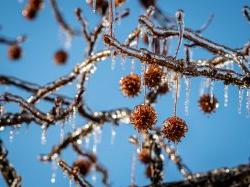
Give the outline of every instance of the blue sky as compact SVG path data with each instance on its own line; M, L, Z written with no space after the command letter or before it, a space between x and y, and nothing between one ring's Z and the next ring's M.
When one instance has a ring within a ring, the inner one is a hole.
M249 120L245 115L245 105L246 101L244 97L241 116L237 111L238 105L238 88L229 86L229 107L223 107L223 85L216 81L214 85L214 92L220 103L218 110L211 116L204 115L197 106L197 102L199 95L199 86L202 79L191 79L190 116L184 116L184 98L185 94L183 81L181 87L181 93L178 105L178 115L185 119L189 127L187 135L177 147L178 152L187 166L194 172L200 172L219 167L229 166L229 167L248 162L250 155L250 140L249 136L250 128ZM0 24L2 28L0 34L9 37L14 37L20 34L26 34L29 38L22 46L24 51L23 58L15 63L7 59L7 46L0 45L0 74L10 75L41 84L42 85L70 72L77 63L81 62L84 58L85 43L81 37L73 38L71 48L66 49L69 54L69 60L65 66L59 66L53 63L53 52L60 48L64 48L63 35L54 19L50 6L47 2L35 21L29 22L22 17L21 12L26 2L20 3L16 0L2 0L0 8ZM159 6L166 12L174 15L178 9L183 9L185 13L185 26L196 29L200 27L208 18L211 13L215 14L213 22L203 34L207 38L234 48L242 47L249 39L249 24L242 15L241 9L245 5L249 5L249 1L237 0L204 1L192 0L187 1L173 0L159 0ZM51 147L60 142L60 128L52 127L48 132L47 145L41 145L41 129L33 123L29 127L25 126L18 130L12 144L9 140L10 129L6 128L0 135L9 151L9 158L23 179L23 186L28 187L61 186L69 186L69 181L63 175L59 168L55 185L50 183L51 165L42 163L37 160L37 156L42 153L47 153ZM126 59L126 70L121 69L119 58L117 61L115 70L111 70L111 60L109 59L97 65L97 70L88 82L85 96L87 104L94 110L110 109L120 107L132 107L144 101L142 95L134 99L124 98L119 89L119 79L130 72L130 59ZM130 182L131 159L134 148L128 141L129 136L136 133L132 126L123 124L116 128L117 136L113 145L110 144L111 138L111 129L109 124L105 124L102 135L102 143L98 145L99 161L110 170L110 180L114 186L128 186ZM67 21L76 28L80 28L74 15L74 8L81 7L92 29L100 17L92 12L83 0L68 1L58 0L59 5ZM137 16L144 12L136 0L128 0L125 6L131 9L131 16L123 20L120 25L115 26L115 33L120 42L124 40L137 24ZM156 108L159 116L158 121L159 127L163 120L171 115L173 110L173 103L172 94L168 94L159 98ZM170 181L182 179L174 164L166 158L165 171L165 180ZM139 185L148 184L149 180L144 177L144 166L137 161L136 174L136 181ZM0 93L8 91L28 98L29 94L11 87L0 86ZM70 163L78 157L68 148L62 157ZM60 92L72 97L75 91L74 85L69 85L58 92ZM194 59L207 57L207 53L199 49L194 51ZM76 118L77 127L82 125L87 121ZM39 106L46 111L49 106L42 102ZM95 51L103 48L101 39ZM100 186L100 179L98 175L95 186ZM0 176L0 187L5 185L3 180ZM18 105L10 105L10 109L15 109ZM140 67L137 61L137 72L140 72ZM71 131L68 123L65 131ZM180 50L179 58L184 54ZM90 174L89 179L92 182Z

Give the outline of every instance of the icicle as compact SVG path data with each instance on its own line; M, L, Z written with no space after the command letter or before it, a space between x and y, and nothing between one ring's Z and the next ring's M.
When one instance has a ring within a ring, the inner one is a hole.
M42 127L41 142L42 143L40 144L45 145L47 141L47 131L46 124L43 124Z
M135 181L136 167L136 154L137 154L134 150L132 156L131 171L131 186L134 186L135 185Z
M126 59L126 55L124 54L122 54L121 57L121 66L122 70L125 70Z
M5 114L5 109L4 105L1 104L0 107L0 116L1 116Z
M87 150L89 147L90 142L90 138L91 137L87 136L85 138L85 146Z
M165 42L166 39L159 39L161 41L159 43L160 47L159 45L160 49L160 54L163 54L165 45L166 40Z
M135 72L135 60L136 59L132 58L131 63L131 72Z
M153 37L150 35L148 35L148 50L152 52L153 50Z
M111 125L111 144L114 144L115 139L116 135L116 133L114 125Z
M72 117L70 118L72 118L71 123L71 125L73 132L76 128L76 118L77 110L75 106L73 109Z
M14 128L12 128L9 133L9 142L12 143L14 138Z
M229 86L228 85L224 85L224 107L227 107L228 105L228 90Z
M188 116L189 114L189 109L190 99L191 85L190 79L187 77L186 76L184 80L185 82L185 104L184 102L185 115Z
M56 181L56 175L57 165L56 161L53 160L51 166L52 173L51 176L51 180L50 180L53 185Z
M246 117L249 118L250 116L250 89L248 89L246 95Z
M72 187L72 180L73 179L69 178L69 187Z
M60 132L60 142L63 142L64 136L64 121L61 125Z
M96 10L96 0L92 0L93 11L95 14Z
M115 50L111 49L111 70L114 70L115 69L116 61Z
M238 100L239 98L238 109L238 113L241 114L242 112L242 104L244 96L244 91L241 87L239 90L239 95Z
M213 101L213 93L214 87L214 83L211 79L210 82L209 89L210 93L211 98L210 96L211 100L210 102L212 103Z

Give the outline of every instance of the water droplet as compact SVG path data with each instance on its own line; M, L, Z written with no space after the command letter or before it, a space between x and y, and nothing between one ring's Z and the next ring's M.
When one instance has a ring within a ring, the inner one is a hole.
M56 181L56 175L57 165L56 161L53 160L51 166L52 173L51 176L51 180L50 180L53 185Z

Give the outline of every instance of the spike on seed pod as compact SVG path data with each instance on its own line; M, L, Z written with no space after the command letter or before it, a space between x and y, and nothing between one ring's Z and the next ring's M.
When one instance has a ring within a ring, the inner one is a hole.
M146 71L145 70L144 77L145 85L150 88L154 88L160 85L162 81L162 76L163 78L164 73L161 67L158 65L152 64L154 65L150 65Z
M124 96L127 96L132 97L137 96L140 92L141 84L141 80L140 76L136 75L138 74L133 73L129 74L129 75L122 78L121 77L120 84L120 88Z
M62 50L59 50L55 52L54 56L54 60L56 64L61 64L59 65L65 64L66 60L67 62L68 55L66 51Z
M78 159L80 160L76 160L73 164L73 168L77 170L78 170L81 175L86 176L89 172L92 166L92 162L87 159Z
M138 154L138 158L142 163L146 164L150 162L151 161L150 150L146 148L142 148Z
M17 60L21 58L22 52L22 51L21 47L16 44L11 45L8 49L8 55L9 59L13 60Z
M38 11L42 6L43 2L43 0L29 0L28 5L31 6Z
M201 109L204 113L210 113L214 112L217 107L218 109L219 103L218 105L218 100L214 97L216 96L206 93L208 94L203 94L200 98L198 102Z
M140 104L135 107L130 116L130 121L139 132L147 132L147 130L151 129L155 124L157 120L157 114L154 108L146 104Z
M161 131L164 137L171 141L176 143L180 142L181 138L183 138L188 130L188 128L185 121L182 119L176 116L174 116L167 118L163 123L163 125Z

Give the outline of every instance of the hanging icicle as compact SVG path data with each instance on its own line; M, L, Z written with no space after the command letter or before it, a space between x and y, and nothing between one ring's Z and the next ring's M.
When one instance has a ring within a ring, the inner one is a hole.
M50 180L53 185L56 181L56 176L57 164L55 160L53 160L51 166L52 173L51 176L51 180Z
M227 107L228 105L228 92L229 86L228 85L224 85L224 107Z
M71 125L73 132L76 128L76 119L77 109L75 106L73 109L72 116L70 117L71 119L69 122Z
M136 169L136 155L137 155L136 151L133 151L132 155L131 170L131 186L135 186L135 181L136 183L135 179Z
M64 127L65 125L63 121L61 125L60 123L60 142L63 142L64 138Z
M93 11L95 14L96 10L96 0L92 0Z
M114 70L115 68L116 63L116 59L115 50L113 49L111 49L111 70Z
M185 115L188 116L189 114L189 109L190 99L191 87L191 83L190 78L186 77L184 78L185 86L185 104L184 102Z
M135 65L135 59L133 57L131 60L131 73L134 73L136 68Z
M127 69L125 68L126 60L126 56L127 55L123 54L121 56L121 66L122 70L123 70Z
M250 89L248 89L246 93L246 117L249 118L250 116Z
M41 144L44 145L47 143L47 129L46 124L43 124L42 127L41 141Z
M115 140L116 134L115 126L113 125L111 125L111 144L113 145Z
M242 112L242 104L244 96L244 89L240 88L239 89L239 94L238 101L239 99L238 108L238 113L241 114Z

